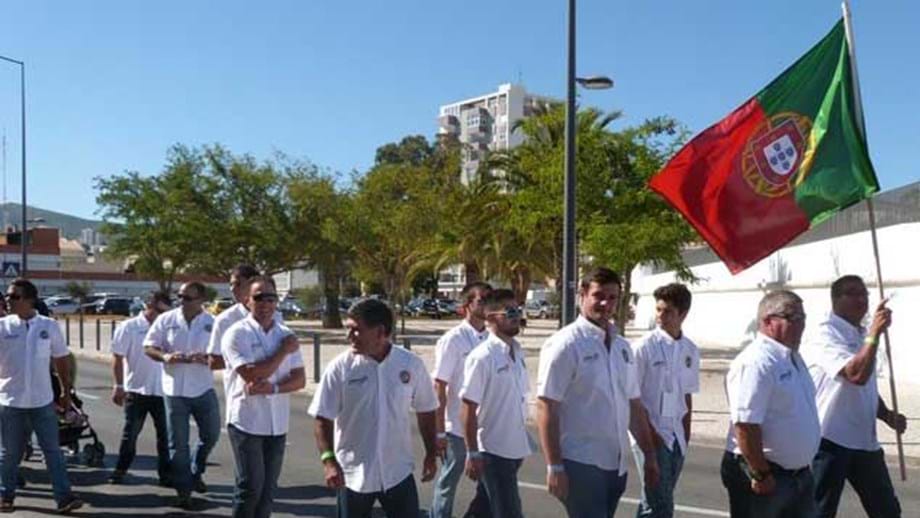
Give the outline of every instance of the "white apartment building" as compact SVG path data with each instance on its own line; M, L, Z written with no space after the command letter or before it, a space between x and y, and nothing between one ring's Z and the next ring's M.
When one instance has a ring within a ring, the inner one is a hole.
M497 91L441 106L439 110L438 122L439 126L438 135L455 135L464 146L461 179L466 183L475 177L480 162L488 151L507 149L520 144L524 137L513 131L514 124L519 120L532 114L536 106L559 101L552 98L527 92L523 85L507 83L499 85Z

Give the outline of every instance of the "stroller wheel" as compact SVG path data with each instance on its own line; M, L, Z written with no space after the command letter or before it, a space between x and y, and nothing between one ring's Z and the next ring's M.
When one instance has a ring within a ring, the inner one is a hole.
M84 445L83 454L83 460L85 465L89 467L104 467L105 448L101 441Z

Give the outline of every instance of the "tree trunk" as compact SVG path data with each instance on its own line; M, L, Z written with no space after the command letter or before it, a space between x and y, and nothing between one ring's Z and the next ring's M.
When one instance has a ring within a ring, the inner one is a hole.
M477 282L481 280L481 271L479 265L474 261L469 261L463 263L465 274L466 285L473 282Z
M515 268L511 283L517 302L522 305L526 302L527 296L531 282L531 276L530 269L526 267L518 267L520 268Z
M343 327L342 321L339 309L340 289L340 277L334 273L325 272L323 268L319 273L320 274L325 302L325 306L322 318L322 327L325 329L339 329Z
M634 265L621 273L623 285L619 301L619 306L617 310L616 319L617 327L619 328L621 335L625 336L625 330L628 319L629 310L631 305L631 274L634 268Z

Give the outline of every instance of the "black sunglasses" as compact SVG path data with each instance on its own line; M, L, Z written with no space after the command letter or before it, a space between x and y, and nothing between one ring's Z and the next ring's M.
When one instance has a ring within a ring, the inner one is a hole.
M178 298L184 302L189 302L193 301L198 300L199 297L184 294L180 294L179 293Z
M257 302L277 302L278 298L277 294L273 293L259 293L252 296L253 300Z

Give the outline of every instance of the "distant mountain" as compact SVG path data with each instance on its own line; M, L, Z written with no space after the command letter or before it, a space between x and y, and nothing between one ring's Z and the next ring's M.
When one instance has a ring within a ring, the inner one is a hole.
M85 219L57 212L30 206L27 209L27 219L34 219L41 218L45 221L38 223L30 223L30 226L43 226L60 228L61 236L71 239L79 239L83 229L90 228L98 230L103 221ZM0 224L5 218L5 224L19 226L21 222L21 205L14 203L0 204Z

